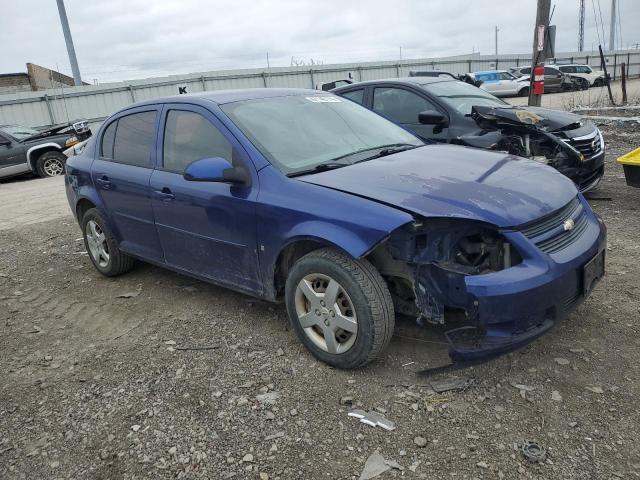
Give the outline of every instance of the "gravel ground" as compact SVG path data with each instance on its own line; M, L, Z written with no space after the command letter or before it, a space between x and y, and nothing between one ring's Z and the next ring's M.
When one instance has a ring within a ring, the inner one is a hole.
M269 304L144 264L119 279L107 279L97 274L83 250L79 229L69 214L50 220L19 223L13 210L0 234L0 478L128 478L221 478L274 479L359 478L367 459L378 450L390 469L378 478L494 478L603 479L640 477L639 417L640 305L637 280L640 276L640 190L627 187L615 157L638 146L637 126L605 130L608 152L606 177L591 202L609 227L607 276L572 316L527 348L483 365L427 380L414 372L447 362L446 349L440 332L399 318L397 333L386 356L366 369L348 372L334 370L312 359L288 328L284 306ZM378 411L397 424L393 431L370 427L346 415L352 407ZM53 185L51 204L64 203L64 193L55 181L30 180L0 184L1 190ZM546 462L528 462L517 447L529 439L546 448ZM435 393L430 380L461 380L463 390ZM12 208L34 210L27 201Z

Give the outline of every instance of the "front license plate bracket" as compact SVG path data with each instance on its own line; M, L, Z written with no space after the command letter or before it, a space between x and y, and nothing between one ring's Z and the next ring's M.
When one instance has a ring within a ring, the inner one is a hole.
M605 270L605 251L603 250L585 264L583 268L583 294L586 298L591 292L600 279L604 276Z

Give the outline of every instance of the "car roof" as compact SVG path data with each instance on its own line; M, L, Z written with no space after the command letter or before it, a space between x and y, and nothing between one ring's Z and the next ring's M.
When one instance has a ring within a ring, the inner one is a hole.
M211 102L220 105L241 101L289 96L310 95L326 95L328 92L318 90L290 88L253 88L247 89L220 90L194 93L166 97L135 103L127 108L166 103L180 103L201 104L205 102Z
M337 92L359 86L364 86L382 83L405 84L421 86L434 83L451 82L460 81L449 77L401 77L399 78L391 78L371 80L353 83L353 84L332 89L331 92Z
M471 72L475 75L480 74L501 73L507 73L507 71L505 70L483 70L485 71L481 71Z

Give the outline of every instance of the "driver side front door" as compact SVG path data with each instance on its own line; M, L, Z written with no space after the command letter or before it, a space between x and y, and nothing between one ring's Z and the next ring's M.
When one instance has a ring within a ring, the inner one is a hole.
M410 131L422 139L440 142L447 142L448 136L448 126L428 125L421 124L418 120L418 113L429 110L434 110L444 113L441 109L424 97L408 89L392 86L386 87L375 87L373 90L372 110Z
M231 287L256 293L262 288L258 276L255 205L258 189L254 166L241 145L212 113L199 106L182 104L165 105L161 121L161 135L157 148L159 159L150 181L152 204L157 231L164 254L164 260L168 265ZM185 168L196 159L222 157L234 166L242 164L250 171L254 180L250 186L224 183L187 181L183 176Z

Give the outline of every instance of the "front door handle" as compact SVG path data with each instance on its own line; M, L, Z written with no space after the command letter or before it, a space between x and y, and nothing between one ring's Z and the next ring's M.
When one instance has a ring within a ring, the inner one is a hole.
M175 196L168 187L165 187L160 190L155 190L154 193L164 201L169 201L175 199Z
M102 175L102 176L96 179L96 183L98 183L103 189L107 190L111 188L112 184L108 177L106 175Z

